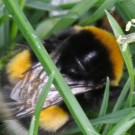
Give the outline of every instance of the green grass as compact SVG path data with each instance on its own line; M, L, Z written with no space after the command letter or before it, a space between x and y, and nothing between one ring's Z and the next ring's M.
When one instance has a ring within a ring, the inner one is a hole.
M32 122L31 123L31 127L29 131L29 135L37 135L38 123L39 114L41 110L43 102L52 83L53 82L63 98L73 117L78 126L73 129L72 128L64 133L65 134L76 135L74 134L95 135L101 134L104 135L131 135L135 134L133 128L134 130L135 118L135 109L133 106L135 103L135 99L133 94L134 88L134 60L132 59L135 55L135 48L134 43L131 47L130 44L125 52L121 51L123 57L125 62L125 68L123 77L122 82L122 91L118 99L115 103L113 108L109 110L110 105L109 100L109 82L108 78L105 91L103 101L99 110L97 117L92 119L87 117L74 97L70 91L69 88L44 48L40 40L45 38L55 33L72 25L80 24L84 26L87 25L95 25L97 20L103 18L101 17L107 16L115 36L117 37L120 35L124 34L124 30L111 15L109 12L111 7L115 4L115 10L117 14L121 15L125 23L134 17L135 9L135 1L133 0L123 1L125 0L113 0L109 1L99 0L83 0L80 2L71 3L67 4L63 4L56 6L52 5L49 0L16 0L16 2L12 0L0 0L0 70L4 69L6 63L11 56L15 47L15 43L24 43L27 41L42 64L47 73L49 77L48 83L45 85L45 89L43 90L44 96L39 99ZM57 10L58 11L66 10L70 11L66 15L50 16L50 12ZM134 31L133 27L130 32ZM107 9L106 14L104 9ZM121 48L121 44L119 47Z
M53 82L54 77L54 73L53 71L50 75L48 80L45 86L44 87L42 92L41 93L37 102L35 112L33 117L31 123L29 131L29 135L37 135L38 133L39 118L41 110L42 110L42 107L44 103L45 99L46 98L49 91L51 87L52 82Z

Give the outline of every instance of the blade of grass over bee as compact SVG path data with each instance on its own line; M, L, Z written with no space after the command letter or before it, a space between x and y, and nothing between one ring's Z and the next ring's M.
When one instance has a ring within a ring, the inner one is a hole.
M92 7L93 7L93 5L99 0L90 0L92 1L87 0L83 0L83 1L78 2L78 4L77 4L70 10L68 14L62 17L52 28L47 34L47 36L51 35L52 33L56 33L56 32L68 27L69 26L82 16L84 14Z
M130 81L129 78L125 84L125 86L124 86L118 99L117 100L117 101L114 107L112 112L115 112L121 108L119 107L121 107L124 100L129 90L130 86ZM103 131L104 135L110 128L111 130L112 125L113 124L107 124L104 129L104 133Z
M106 86L105 87L105 91L102 103L101 108L99 114L99 116L102 116L106 114L108 104L109 96L109 90L110 82L109 84L109 79L107 76Z
M78 125L80 129L84 135L99 135L93 127L82 109L76 99L73 95L69 87L66 82L63 78L59 71L56 67L45 49L40 40L37 36L35 32L25 16L19 7L16 1L10 0L3 0L3 1L8 9L12 15L13 18L18 26L18 27L26 39L36 55L42 64L44 69L45 69L47 74L49 74L53 72L55 72L54 80L53 82L55 86L60 93L67 106L70 111L71 114Z
M54 77L54 73L52 72L49 77L48 81L47 82L43 88L43 89L37 101L34 115L32 119L31 126L30 125L29 135L38 135L38 129L39 121L40 113L42 109L44 103L48 93L51 87Z
M107 79L105 89L103 100L101 106L100 112L99 113L99 117L102 116L104 116L106 113L108 105L109 97L109 85L110 87L109 83L109 79L107 76ZM99 132L100 130L102 126L103 125L98 125L96 128Z
M134 90L134 72L133 65L130 52L129 47L126 47L128 48L124 51L123 51L121 46L120 45L120 49L122 53L122 55L124 59L128 72L131 83L130 84L130 90L128 98L128 106L132 106L132 99L133 101L132 97L132 93ZM116 37L116 39L119 35L123 35L124 34L122 30L116 21L109 13L110 12L105 11L108 19L115 35Z
M104 14L104 9L106 9L106 10L110 8L111 7L113 7L111 6L115 4L117 0L107 0L103 2L101 6L100 4L100 7L88 18L79 24L83 26L90 24L94 22L103 16L105 13Z
M113 112L117 111L118 110L119 110L122 105L122 103L123 103L126 96L130 87L130 80L128 79L124 86L120 95L113 109Z

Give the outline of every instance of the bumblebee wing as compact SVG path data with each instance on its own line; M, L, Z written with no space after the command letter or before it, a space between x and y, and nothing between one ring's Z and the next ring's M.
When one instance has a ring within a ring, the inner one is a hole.
M40 63L38 63L30 69L25 73L25 77L16 84L11 93L11 99L15 100L19 106L18 108L19 108L17 112L17 116L20 117L31 114L34 112L34 107L35 109L36 102L41 92L43 87L46 83L48 79L48 77L43 69L43 68ZM55 88L53 84L51 87L51 88L50 92L49 92L43 107L45 108L49 106L54 102L52 101L58 100L56 99L60 97L60 95L56 89Z
M41 92L43 87L46 83L48 79L48 77L41 64L39 63L35 65L25 73L25 77L17 83L11 93L11 99L15 100L17 102L16 105L18 104L19 105L18 110L16 116L19 117L24 117L24 116L32 114L34 111L35 106L38 98ZM93 89L96 89L102 86L102 85L95 86L93 83L86 85L82 83L84 82L74 82L69 78L65 75L64 76L64 77L66 80L71 89L72 93L75 95L82 93L84 93ZM51 88L44 103L43 108L46 108L52 105L57 104L63 100L59 93L56 89L54 85L52 83Z
M78 83L72 82L69 78L68 80L65 76L64 78L65 78L67 82L70 87L71 91L72 91L73 95L78 95L86 92L89 91L97 89L103 88L104 84L105 83L98 84L100 85L95 85L92 83L88 85L86 84L81 83L83 82L76 82ZM57 99L53 101L52 105L57 104L63 100L61 96L57 97Z

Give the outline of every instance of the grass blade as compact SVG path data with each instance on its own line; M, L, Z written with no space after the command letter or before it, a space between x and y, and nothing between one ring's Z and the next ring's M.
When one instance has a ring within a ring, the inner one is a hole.
M46 3L42 1L26 1L26 2L25 6L28 7L40 10L49 11L58 10L62 10L56 6L49 4L46 2Z
M129 0L125 1L124 2L122 1L117 3L116 5L116 9L120 15L121 17L122 15L122 17L125 21L126 22L127 22L132 19L134 18L135 7L134 9L135 5L135 1L133 0Z
M118 123L121 119L125 118L129 113L133 112L135 108L127 108L129 109L124 109L119 111L108 114L104 116L102 116L98 118L91 120L91 121L93 125L102 124L114 124Z
M116 130L115 134L114 132L113 135L124 135L131 126L135 123L135 119L127 121L117 130Z
M18 28L15 22L14 21L11 27L11 31L9 37L10 35L10 39L11 43L14 42L15 39L18 31ZM18 3L21 9L23 9L25 2L25 0L19 0Z
M92 1L86 0L82 0L84 1L79 2L70 10L68 14L62 17L52 28L47 34L47 36L51 35L51 34L61 30L68 27L69 26L73 23L78 19L90 9L98 0L90 0Z
M111 129L107 135L122 135L117 133L122 133L121 131L121 127L125 133L126 131L129 127L131 127L135 122L135 118L134 120L135 115L135 111L133 111L130 113L124 118L119 122ZM126 128L126 126L125 123L128 124ZM125 126L125 129L122 128L124 128Z
M130 52L129 49L129 47L124 51L123 52L121 46L120 49L122 53L122 55L123 57L128 71L130 80L131 81L130 86L130 91L128 99L128 106L132 106L132 93L134 89L134 72L133 65ZM118 24L112 16L106 11L106 15L107 15L109 21L115 35L117 38L119 35L123 35L124 34L122 30Z
M123 88L119 97L117 100L117 101L114 107L112 112L117 112L115 111L119 110L123 103L126 96L127 96L127 92L129 91L130 83L129 79L128 79L124 87ZM104 129L104 133L103 131L104 135L112 126L112 124L107 124Z
M42 21L44 22L39 23L39 26L38 24L35 30L37 34L40 39L45 39L45 38L47 34L54 25L58 22L60 18L49 18L49 19ZM45 27L45 31L44 29Z
M84 21L79 24L83 26L90 24L94 22L100 18L105 14L104 11L105 8L106 10L110 8L111 7L113 7L111 6L115 4L117 0L107 0L103 2L101 6L100 4L100 7L88 18Z
M109 83L109 79L107 76L107 79L105 89L104 95L101 107L99 114L99 118L100 116L104 116L106 113L108 105L109 99L109 85L110 87ZM100 130L102 126L103 125L100 125L95 128L99 131L100 131Z
M96 125L103 124L101 125L106 124L108 124L106 125L111 124L117 124L120 120L124 118L130 113L133 111L134 111L135 108L127 108L129 109L124 109L116 112L110 113L104 116L101 116L97 118L91 120L92 124L93 125L98 126ZM72 135L79 132L80 131L78 127L76 127L71 130L67 130L65 131L66 135L68 135L72 134ZM62 133L61 135L63 135Z
M38 135L38 129L39 121L40 113L42 109L44 103L48 93L51 87L54 77L54 74L53 71L49 77L48 81L47 82L43 88L43 89L38 99L36 104L34 116L33 115L32 121L30 126L29 135Z
M99 114L99 116L102 116L106 114L108 104L109 98L109 85L110 87L109 83L109 79L107 76L106 86L105 87L105 91L102 103L101 108Z
M117 111L118 110L119 110L122 105L122 103L123 103L125 98L127 95L130 85L130 81L129 78L125 84L125 86L124 86L120 95L113 109L113 112Z
M9 20L10 20L8 15L7 17L7 14L4 3L1 1L0 2L0 58L1 56L2 51L1 53L2 49L2 48L6 48L8 46L9 40Z

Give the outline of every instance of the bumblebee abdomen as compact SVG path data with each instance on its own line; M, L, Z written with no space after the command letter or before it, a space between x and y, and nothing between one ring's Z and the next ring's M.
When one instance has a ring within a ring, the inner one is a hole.
M27 50L24 50L19 53L12 58L7 65L7 73L9 77L10 82L14 84L24 77L26 75L24 74L32 65L32 61L30 51L26 49Z

